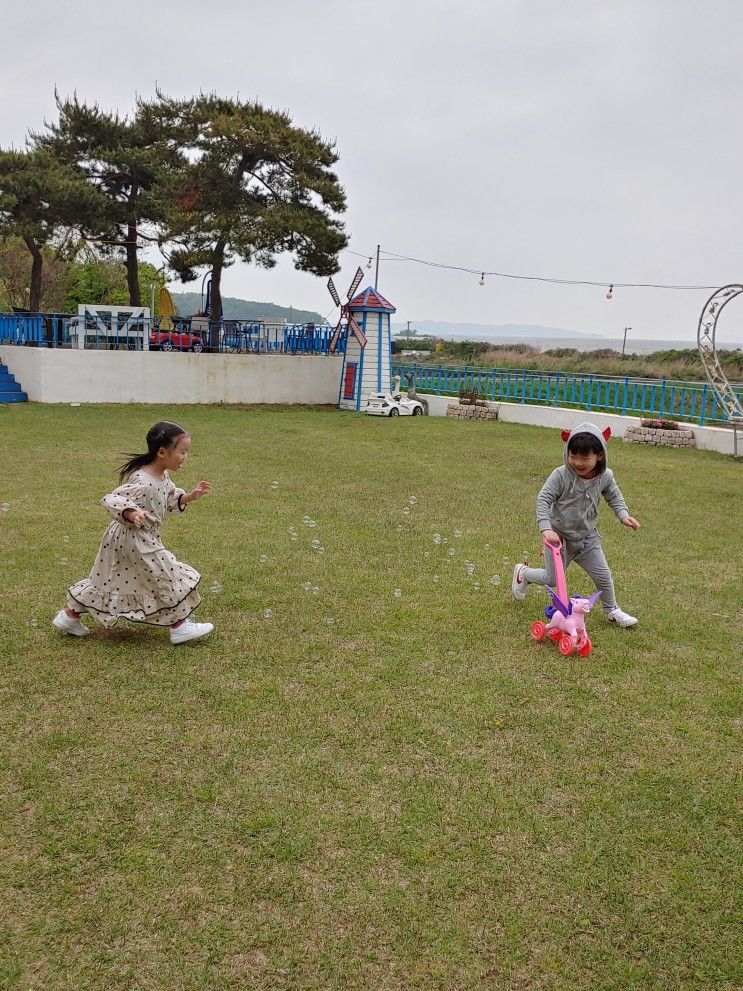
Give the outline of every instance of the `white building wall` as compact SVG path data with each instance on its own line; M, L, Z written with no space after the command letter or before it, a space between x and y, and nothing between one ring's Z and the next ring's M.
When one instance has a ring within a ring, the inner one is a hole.
M32 401L51 403L94 403L201 404L222 402L233 403L337 404L342 356L305 355L239 355L56 349L4 346L0 347L0 359L15 376Z

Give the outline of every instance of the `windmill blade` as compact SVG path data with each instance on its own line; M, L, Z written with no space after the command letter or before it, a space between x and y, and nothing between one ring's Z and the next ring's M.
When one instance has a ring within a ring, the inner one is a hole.
M334 283L332 277L328 279L327 286L331 296L333 299L336 306L340 306L341 304L340 298Z
M359 267L349 288L346 298L350 300L356 290L361 282L363 278L364 273L361 267Z
M362 349L366 346L367 339L353 316L349 314L348 323L349 330L353 333Z
M341 335L342 327L342 319L339 319L338 323L336 327L329 343L328 349L331 354L335 353L336 348Z

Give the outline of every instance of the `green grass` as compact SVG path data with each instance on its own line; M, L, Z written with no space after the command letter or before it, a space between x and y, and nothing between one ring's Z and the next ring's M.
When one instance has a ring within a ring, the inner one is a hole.
M590 616L591 658L562 658L552 643L533 644L528 629L545 603L536 589L522 605L510 598L510 569L524 549L539 549L532 513L536 492L562 456L557 431L436 419L381 421L330 411L235 408L47 407L34 404L0 409L0 501L11 504L0 525L0 988L131 991L363 989L561 989L732 989L741 986L739 781L741 612L740 463L714 454L611 443L609 458L641 531L620 528L605 506L602 530L622 606L642 619L638 630L620 631ZM166 412L193 433L192 455L178 481L212 480L213 493L167 524L166 545L204 574L201 618L216 622L216 634L201 643L172 649L163 630L123 624L81 640L59 636L49 625L69 583L87 574L107 519L96 502L113 487L119 452L139 450L147 427ZM327 549L321 557L309 545L317 536ZM411 494L419 500L408 516L401 512ZM571 570L571 591L587 587Z

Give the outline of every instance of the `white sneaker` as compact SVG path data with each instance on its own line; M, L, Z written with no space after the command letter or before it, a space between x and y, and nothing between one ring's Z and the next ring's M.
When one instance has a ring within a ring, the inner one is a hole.
M170 629L170 640L171 644L176 645L201 638L211 633L214 629L213 623L198 623L187 619L178 626Z
M54 618L52 622L54 627L66 633L79 637L87 636L91 631L80 621L79 617L72 617L67 614L66 610L62 609Z
M518 601L525 600L528 582L522 577L524 570L529 566L524 563L517 563L514 567L512 581L512 597Z
M631 628L638 624L638 619L627 613L622 610L617 606L605 615L608 622L615 624L623 628Z

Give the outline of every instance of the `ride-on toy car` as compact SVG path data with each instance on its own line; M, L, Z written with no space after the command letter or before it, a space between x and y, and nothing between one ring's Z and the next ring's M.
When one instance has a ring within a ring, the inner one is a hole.
M409 415L420 416L424 414L423 404L399 393L391 393L387 392L376 394L370 397L366 406L366 414L392 417Z
M153 331L150 335L149 346L151 350L174 351L174 350L198 352L203 351L204 344L201 336L190 332L166 331Z

